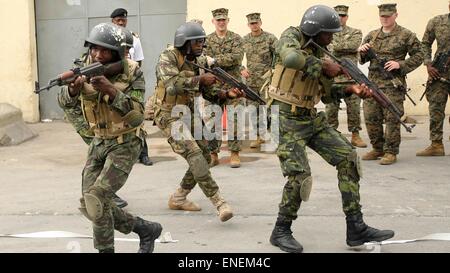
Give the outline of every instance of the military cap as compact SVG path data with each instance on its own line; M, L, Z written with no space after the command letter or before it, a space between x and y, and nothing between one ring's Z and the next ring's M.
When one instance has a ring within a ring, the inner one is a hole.
M128 13L126 9L120 8L115 9L113 12L112 12L110 16L111 18L120 17L127 17Z
M334 7L334 10L341 16L347 16L348 14L349 7L345 5L338 5Z
M260 18L261 14L259 13L251 13L247 15L246 16L248 20L248 23L260 22L261 20L261 16Z
M212 16L213 14L214 19L218 20L221 19L228 19L228 9L223 8L219 8L217 9L216 9L212 11Z
M391 4L383 4L378 6L379 10L379 15L382 16L391 16L395 13L397 12L397 7L396 9L397 4L393 3L389 3Z
M202 25L203 23L203 21L199 19L191 19L190 22L195 23Z

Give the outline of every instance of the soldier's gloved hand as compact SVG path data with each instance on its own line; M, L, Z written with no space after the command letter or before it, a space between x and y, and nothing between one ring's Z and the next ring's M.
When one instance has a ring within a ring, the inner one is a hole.
M110 96L111 99L114 99L117 92L117 91L113 85L106 77L102 75L103 76L96 76L91 78L90 81L91 84L94 88L96 90Z
M86 82L86 77L84 76L80 76L76 78L75 81L69 84L68 87L69 92L70 96L74 97L78 95L80 92L83 86L84 82Z
M371 45L368 43L361 45L358 49L358 51L359 53L364 55L365 54L366 54L369 49L370 47L371 49Z
M388 71L396 70L400 68L400 64L398 62L394 61L389 61L385 63L384 69Z
M205 73L199 76L200 77L199 81L201 86L209 86L213 85L216 81L217 80L215 76L211 73L207 72L209 73Z
M236 88L234 88L227 91L227 97L231 99L239 98L241 97L245 97L245 93L242 91Z
M344 74L344 71L342 67L338 64L333 62L333 61L326 59L323 60L322 69L323 73L327 76L333 78L339 75Z
M347 93L352 93L364 99L372 96L372 90L368 88L365 84L355 84L347 87L346 90Z
M428 74L431 79L436 80L440 78L441 77L439 71L434 67L430 64L427 65L427 70Z

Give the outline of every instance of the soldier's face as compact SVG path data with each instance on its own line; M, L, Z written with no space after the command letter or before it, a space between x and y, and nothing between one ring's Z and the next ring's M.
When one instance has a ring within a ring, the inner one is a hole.
M126 17L118 16L120 17L116 17L112 19L112 23L116 24L117 25L125 28L127 25L127 19Z
M214 25L216 30L219 31L225 31L227 30L227 26L229 22L229 19L213 19L212 21Z
M101 46L95 45L93 45L90 49L90 53L91 57L94 61L95 62L99 62L103 64L106 64L112 61L113 58L111 50Z
M262 23L263 22L260 21L256 22L248 23L248 25L251 31L253 32L257 32L261 29Z
M190 42L192 55L196 56L200 56L201 55L203 51L203 47L205 42L205 39L197 39L195 40L191 40Z
M398 15L397 13L392 14L394 15L388 16L380 16L380 22L383 27L390 27L394 25L396 21L396 19Z
M330 44L332 42L333 38L333 33L331 32L321 32L316 36L315 41L321 46L326 46Z
M341 26L346 26L347 20L348 20L348 16L346 15L339 15L340 19L340 22Z

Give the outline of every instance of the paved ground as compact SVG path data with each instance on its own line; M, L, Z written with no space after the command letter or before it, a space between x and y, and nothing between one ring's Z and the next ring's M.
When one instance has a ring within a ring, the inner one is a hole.
M223 164L214 168L212 172L226 198L234 208L236 217L226 223L221 223L216 216L215 210L198 188L191 194L191 198L200 204L204 210L197 213L188 213L172 211L167 208L168 197L176 188L188 164L176 155L154 127L148 123L150 153L156 164L151 167L136 165L125 187L118 193L130 203L127 208L130 212L162 223L165 232L170 232L179 243L157 245L156 252L281 252L267 241L277 216L277 209L285 179L282 177L277 157L270 153L259 153L246 149L243 153L243 167L231 170L226 164L229 154L225 149L221 155ZM19 146L0 148L0 234L12 234L54 230L68 231L91 235L90 223L81 216L77 209L80 192L80 175L84 163L87 147L75 133L70 125L62 122L31 124L32 129L39 133L38 137ZM395 229L397 240L418 238L433 233L450 233L450 157L428 158L415 157L415 151L428 145L428 123L426 117L415 117L421 122L410 135L404 131L399 162L392 166L381 166L376 162L363 162L364 177L361 183L362 204L366 222L374 226ZM299 218L293 225L294 235L305 246L305 252L358 252L347 248L345 244L345 219L342 213L335 168L327 165L315 152L310 151L310 161L315 182L310 202L302 204ZM95 252L91 240L61 239L14 239L0 238L0 252ZM409 244L384 246L380 249L366 249L358 251L405 252L450 252L450 242L423 242ZM116 245L117 252L136 252L138 243L121 242ZM450 151L449 126L445 123L445 144ZM116 234L120 237L133 238L137 236ZM341 129L347 129L343 119ZM360 155L369 149L359 149ZM368 141L367 135L363 133L364 140Z

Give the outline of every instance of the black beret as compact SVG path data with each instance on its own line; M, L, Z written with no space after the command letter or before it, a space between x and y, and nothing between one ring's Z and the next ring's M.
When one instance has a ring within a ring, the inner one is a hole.
M122 8L117 8L119 9L116 9L112 12L110 17L113 18L121 16L122 17L127 17L128 14L127 10Z

